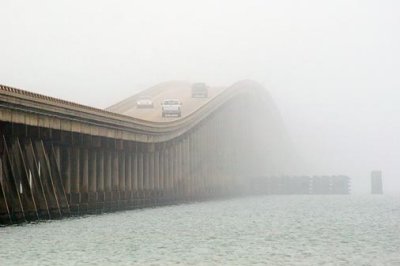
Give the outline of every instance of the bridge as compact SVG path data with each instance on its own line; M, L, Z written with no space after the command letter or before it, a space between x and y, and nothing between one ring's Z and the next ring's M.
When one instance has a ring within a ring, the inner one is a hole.
M0 224L9 224L46 219L57 219L74 215L104 212L240 195L252 178L283 173L290 169L294 156L279 113L266 89L254 81L244 80L227 87L209 87L209 98L191 98L191 83L174 81L159 84L103 110L90 107L6 86L0 86ZM163 98L179 98L183 103L181 117L162 117L160 104ZM141 93L150 96L156 105L153 109L137 109L136 102Z

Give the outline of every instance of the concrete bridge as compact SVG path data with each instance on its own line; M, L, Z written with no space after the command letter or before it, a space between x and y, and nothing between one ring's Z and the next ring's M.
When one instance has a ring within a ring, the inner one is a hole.
M256 177L285 172L293 161L289 142L276 107L265 89L254 81L242 81L228 87L209 87L209 98L203 99L191 98L190 82L168 82L152 87L142 93L152 97L155 104L155 109L136 109L137 94L104 110L89 107L5 86L0 86L0 224L8 224L45 219L54 219L88 213L97 213L190 201L233 196L240 194L249 177ZM162 118L160 103L163 98L180 98L183 103L182 118Z

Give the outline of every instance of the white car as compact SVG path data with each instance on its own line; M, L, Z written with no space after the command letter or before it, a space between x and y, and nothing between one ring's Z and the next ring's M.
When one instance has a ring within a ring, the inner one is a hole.
M181 108L182 104L179 99L166 99L161 102L162 107L162 117L164 117L168 115L174 115L180 117L181 117Z
M141 96L137 101L137 108L154 108L154 104L152 100L149 96Z

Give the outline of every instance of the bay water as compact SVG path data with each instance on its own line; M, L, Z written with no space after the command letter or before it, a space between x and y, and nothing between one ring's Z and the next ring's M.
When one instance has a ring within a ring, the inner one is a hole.
M0 227L0 265L400 265L400 196L364 195L345 195L341 196L315 195L274 196L268 195L203 202L136 210L14 226Z

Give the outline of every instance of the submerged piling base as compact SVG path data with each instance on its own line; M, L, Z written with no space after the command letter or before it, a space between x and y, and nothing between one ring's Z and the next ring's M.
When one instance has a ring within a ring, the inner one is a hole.
M72 193L67 195L69 206L68 211L62 210L60 214L58 209L49 209L49 211L41 212L39 214L28 212L13 212L12 217L5 213L0 213L0 225L7 225L46 220L65 218L76 216L89 215L93 215L119 211L171 205L175 204L209 200L219 198L225 198L233 195L219 193L209 190L197 195L193 195L189 197L179 196L169 193L165 193L161 191L139 191L128 193L111 192L91 193Z

